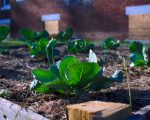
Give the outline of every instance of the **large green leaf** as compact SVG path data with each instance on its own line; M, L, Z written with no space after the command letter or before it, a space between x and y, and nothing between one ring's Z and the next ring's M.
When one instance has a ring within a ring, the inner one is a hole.
M132 67L137 66L142 66L146 65L146 61L144 59L143 55L136 53L131 53L130 58L131 62L130 66Z
M5 39L8 35L10 31L9 27L5 26L0 26L0 42Z
M114 74L113 73L112 77L108 78L104 76L103 77L103 72L101 71L93 80L91 86L91 90L97 91L103 89L109 88L112 83L115 82L119 82L119 83L123 82L123 74L120 70L116 70Z
M27 28L22 28L20 31L21 37L22 35L22 40L27 41L32 41L33 42L37 40L35 40L36 36L36 32L33 32L31 29Z
M36 88L34 90L41 93L46 93L57 92L61 91L62 93L63 91L68 89L68 87L65 83L65 81L58 79L55 80L50 82L42 83L36 86Z
M131 62L130 66L132 67L137 66L143 66L147 64L147 62L148 62L146 53L144 45L142 43L138 42L134 41L136 42L133 42L130 46L130 55L131 53L130 58Z
M101 71L101 67L96 63L82 62L78 63L75 63L69 66L68 67L66 77L67 75L68 84L71 85L77 86L78 88L82 89L91 82L92 79Z
M61 61L59 68L60 72L60 76L63 78L65 78L66 70L68 67L69 66L72 64L77 63L78 63L78 59L76 57L72 56L65 56Z
M32 72L35 78L35 80L31 83L30 87L33 91L34 90L38 92L45 93L53 92L58 90L62 90L67 88L66 81L60 79L60 78L56 73L56 72L49 70L45 70L35 69L37 70L33 70Z
M136 42L136 41L132 43L129 48L131 53L137 53L142 55L143 53L144 45L142 43L138 42Z
M52 71L54 75L60 78L61 77L60 74L59 68L61 61L62 60L58 61L50 67L50 71Z
M50 82L53 81L58 78L58 77L54 75L54 73L48 70L46 70L36 69L32 71L33 76L34 74L35 79L36 79L42 83Z
M40 55L45 54L46 54L46 47L49 41L47 38L42 38L38 41L37 46L37 50Z

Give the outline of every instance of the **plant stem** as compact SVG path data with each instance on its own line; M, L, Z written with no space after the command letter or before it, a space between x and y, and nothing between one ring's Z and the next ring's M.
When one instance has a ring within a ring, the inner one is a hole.
M48 63L50 66L50 62L49 55L48 48L46 48L46 51Z
M52 43L52 62L54 65L54 47Z
M129 101L131 107L132 105L132 99L131 92L130 81L129 77L128 70L125 58L123 58L123 62L125 70L125 71L127 78L128 87Z
M106 62L106 49L102 49L103 57L104 65Z

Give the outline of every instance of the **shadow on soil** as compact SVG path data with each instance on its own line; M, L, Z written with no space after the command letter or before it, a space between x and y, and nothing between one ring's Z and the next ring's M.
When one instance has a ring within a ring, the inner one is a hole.
M21 80L21 76L25 76L24 73L24 72L14 70L16 69L9 70L11 69L6 69L1 66L0 67L0 79L3 78L4 78L8 80Z
M73 97L69 100L72 103L78 103L90 101L100 101L113 102L124 103L129 104L129 94L128 90L119 89L119 90L110 91L105 92L89 93L84 93L80 95L77 95ZM136 111L143 107L148 106L146 105L150 105L150 90L143 90L133 89L131 90L132 100L132 105L133 111Z

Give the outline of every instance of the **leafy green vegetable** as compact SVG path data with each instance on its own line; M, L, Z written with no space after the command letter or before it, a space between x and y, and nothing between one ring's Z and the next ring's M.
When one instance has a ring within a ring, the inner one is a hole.
M115 82L119 82L119 83L123 82L123 75L121 71L120 70L116 70L114 74L113 73L112 77L108 78L104 76L103 75L103 71L102 69L100 73L99 71L99 73L92 82L91 87L91 89L97 91L101 89L104 89L110 87L111 83Z
M52 38L50 39L52 40L49 40L50 36L47 31L37 32L35 32L28 28L23 28L20 30L20 34L23 36L21 36L21 40L25 42L28 46L31 54L33 56L43 57L47 57L49 60L49 57L53 57L52 58L57 54L59 54L58 50L55 49L56 44L56 40Z
M90 56L89 61L91 62L80 62L76 57L72 56L65 56L62 60L57 62L51 66L49 70L43 70L39 69L33 70L32 74L33 74L35 79L34 80L31 84L30 86L31 90L32 90L43 93L57 92L63 94L79 93L82 91L86 91L95 90L97 91L104 88L110 87L110 84L114 82L122 82L123 78L123 76L121 72L117 70L114 75L110 78L104 77L102 73L102 69L97 62L97 58L96 57L94 61L91 57L92 56L96 56L93 51L90 51Z
M108 38L102 42L101 47L104 49L115 49L120 46L120 41L118 40L113 39L115 38Z
M58 56L59 54L59 52L56 48L55 50L56 44L56 40L52 38L51 40L50 40L46 38L41 38L38 42L32 43L28 43L29 49L30 47L30 52L32 56L45 57L49 58L49 57L53 58L54 56Z
M56 37L57 40L65 42L69 41L72 37L73 33L73 29L72 28L68 28L63 32L64 31L59 32L57 36Z
M80 39L77 39L73 41L69 41L68 44L68 52L73 53L78 53L85 52L89 51L89 50L94 48L94 44L90 41L88 41Z
M49 33L46 31L39 32L35 32L28 28L22 28L20 31L21 36L21 40L25 42L33 42L33 43L38 41L42 38L49 38Z
M9 27L5 26L0 26L0 53L5 53L9 52L5 49L7 49L6 46L2 46L1 43L5 38L6 40L6 38L8 35L10 31Z
M144 66L149 64L149 58L148 60L149 56L148 58L149 54L149 51L147 55L146 53L146 49L144 45L142 43L138 42L134 41L136 42L133 42L130 46L130 58L131 62L130 66L132 67L139 66Z
M9 27L5 26L0 26L0 42L5 39L8 35L10 31Z

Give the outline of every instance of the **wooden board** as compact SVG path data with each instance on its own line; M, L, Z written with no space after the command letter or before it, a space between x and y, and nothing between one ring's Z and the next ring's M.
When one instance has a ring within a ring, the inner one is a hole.
M126 120L130 114L131 112L131 107L128 105L119 103L103 102L91 101L89 102L88 102L72 105L67 106L68 116L68 120Z
M131 29L130 27L129 31L129 35L137 35L141 36L139 35L144 36L150 36L150 28L148 29L137 29L139 28L135 29Z
M145 29L146 28L150 28L150 14L140 14L138 15L130 15L129 18L129 28L141 28Z
M20 106L9 101L2 98L0 98L0 120L48 120L48 119L38 114L33 112L33 111L23 108Z
M130 15L129 18L129 38L127 39L145 40L150 40L150 14L141 14L137 15Z
M49 33L50 34L55 34L59 33L59 21L46 21L45 24L45 31L46 29Z

